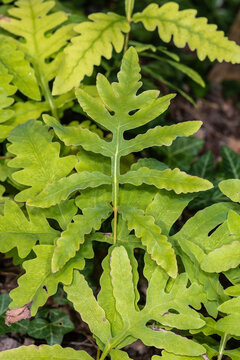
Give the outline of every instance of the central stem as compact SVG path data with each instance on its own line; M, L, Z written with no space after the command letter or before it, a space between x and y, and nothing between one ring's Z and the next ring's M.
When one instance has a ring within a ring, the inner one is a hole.
M119 147L120 131L118 126L116 133L114 135L114 139L116 142L115 153L113 158L112 159L112 166L113 186L113 206L114 216L113 237L113 243L116 244L117 240L117 227L118 207L118 200L119 188L119 184L118 180L120 172L120 164L119 151Z
M51 110L52 115L58 120L59 120L58 113L54 103L54 100L49 87L47 80L46 80L44 75L37 64L34 65L34 66L41 88L43 95L45 99L48 103Z
M219 354L217 360L221 360L223 356L223 354L226 344L228 336L228 335L226 332L223 337L222 336L219 350Z

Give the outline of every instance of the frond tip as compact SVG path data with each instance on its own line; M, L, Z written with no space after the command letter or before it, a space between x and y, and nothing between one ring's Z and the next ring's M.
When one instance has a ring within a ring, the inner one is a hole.
M211 61L217 60L221 62L224 61L235 63L240 63L240 47L233 41L228 40L222 31L217 31L217 25L208 24L206 18L196 18L196 10L187 10L179 11L179 4L172 2L170 2L160 7L156 4L151 4L144 9L141 13L136 13L133 17L133 22L142 22L148 31L154 31L157 27L160 38L165 42L170 42L172 36L176 47L183 48L187 43L192 51L196 50L200 60L204 60L208 56Z
M66 48L64 61L61 68L54 83L53 92L54 95L60 94L72 89L74 87L79 86L80 81L83 79L85 75L90 76L95 65L99 65L102 57L111 58L113 47L118 54L122 49L124 44L124 37L123 33L129 32L130 28L127 20L123 17L113 13L104 14L100 13L89 15L90 22L84 22L76 26L74 30L80 34L80 35L72 39L72 44Z

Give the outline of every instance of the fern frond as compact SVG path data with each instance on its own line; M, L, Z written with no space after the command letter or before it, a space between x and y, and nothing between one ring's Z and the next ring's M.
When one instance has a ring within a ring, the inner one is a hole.
M148 277L149 286L147 293L147 301L145 306L141 311L135 307L135 296L132 266L126 249L122 246L113 246L110 251L111 257L110 257L107 271L110 270L109 282L107 290L102 296L101 305L95 299L92 292L83 276L76 272L72 284L64 287L76 310L80 312L81 316L88 324L95 337L106 343L106 337L108 340L102 354L107 355L113 347L120 349L130 340L140 339L147 345L163 349L176 354L190 356L197 356L205 353L204 347L184 337L175 334L172 330L164 331L155 331L146 325L149 321L154 319L165 326L178 329L201 328L204 324L199 315L190 305L196 309L200 309L203 298L203 294L200 287L196 283L187 288L188 280L186 274L182 274L177 278L169 292L165 291L168 279L168 275L149 258L149 262L151 262L151 272ZM119 329L115 335L112 331L112 327L116 319L113 313L104 311L106 304L101 308L104 301L104 296L107 303L111 297L111 308L114 308L121 320ZM174 309L177 313L169 313L168 309ZM107 320L104 314L108 315Z
M13 300L10 305L10 309L20 307L32 301L31 312L32 316L34 316L40 306L44 305L49 296L54 295L60 282L67 285L71 284L73 276L73 269L83 269L84 265L84 260L78 256L71 260L57 273L53 274L51 270L51 261L54 249L55 246L47 245L36 245L33 249L37 257L31 260L25 261L23 264L23 268L25 269L26 273L18 279L18 287L11 291L10 295ZM35 270L39 268L39 272Z
M217 26L215 25L208 24L206 18L196 18L196 10L187 10L179 11L179 4L172 2L170 2L159 7L157 4L151 4L144 9L141 13L134 14L133 19L134 22L142 22L147 30L154 31L157 27L160 38L165 42L170 42L172 37L176 47L183 48L187 43L192 51L196 50L200 60L204 60L208 56L210 60L226 61L234 63L240 63L240 47L234 42L227 39L222 31L217 31Z
M29 63L24 57L24 53L18 49L15 43L9 41L9 37L5 36L0 36L0 63L8 69L9 74L13 76L12 82L23 94L32 99L36 100L40 100L40 94L38 85L33 68L31 67Z
M28 221L21 209L19 207L14 201L6 200L4 208L4 215L0 217L0 251L5 253L16 247L21 258L25 258L31 251L36 242L53 244L55 239L58 237L59 232L51 228L48 223L45 217L39 213L39 211L36 212L30 207L27 208L29 219Z
M74 222L69 224L68 228L62 233L60 238L56 241L56 247L53 254L52 263L52 271L55 272L59 271L66 262L70 259L74 257L81 244L84 242L86 234L91 233L92 229L99 230L102 224L102 220L108 218L112 211L112 207L110 206L99 205L99 206L92 208L87 208L83 210L83 215L76 215L73 219Z
M119 211L122 215L124 220L128 222L129 231L134 229L137 237L140 237L143 244L147 248L147 252L151 255L152 259L155 260L158 265L162 266L171 277L175 278L177 275L177 264L174 251L166 236L161 234L161 228L155 224L154 217L144 214L144 211L138 209L123 207L119 207Z
M9 162L8 166L18 169L23 169L15 172L12 176L14 180L23 185L31 187L17 194L16 199L18 201L25 201L33 197L39 192L48 184L67 175L73 168L77 160L73 155L62 158L59 157L60 148L60 144L56 142L52 143L52 135L48 132L47 127L36 121L31 120L15 128L10 134L9 139L12 144L8 147L10 152L17 156Z
M30 345L32 346L23 346L13 349L5 351L0 353L0 360L11 360L16 357L19 360L28 360L33 359L37 360L43 359L54 360L58 359L65 360L93 360L93 358L86 352L82 350L78 351L71 348L64 348L59 345L50 346L46 345L38 346Z
M137 92L141 86L137 52L134 48L130 48L126 53L123 60L121 70L118 75L118 82L111 85L103 75L98 75L97 86L98 93L102 101L98 101L82 89L77 89L77 97L84 111L99 124L112 132L112 140L108 141L81 127L64 127L52 117L48 115L44 115L44 121L54 129L58 137L67 145L82 146L84 150L93 152L102 155L101 159L108 167L110 162L103 158L111 158L111 174L105 172L105 167L93 169L98 171L82 171L82 166L79 166L79 173L64 177L47 184L43 190L27 201L27 204L39 207L49 207L67 199L75 190L83 190L88 187L96 188L102 185L112 185L112 202L115 214L119 206L119 191L124 191L121 184L131 184L139 186L145 183L160 189L174 190L177 194L201 191L213 187L209 181L180 172L179 169L169 170L161 170L153 168L141 167L135 171L131 170L120 175L120 159L133 151L139 151L147 147L153 146L170 145L177 136L189 136L199 129L201 122L197 121L170 126L159 127L149 130L146 134L140 135L131 140L124 140L124 132L148 123L167 109L173 94L158 98L158 91L146 91L137 95ZM163 266L170 276L176 277L176 269L175 256L170 245L165 237L161 235L160 227L157 232L160 238L158 245L154 240L154 234L148 242L144 240L144 244L157 262ZM67 250L68 236L64 236L59 242L59 251L55 261L54 270L68 258L73 256L79 245L79 241L75 240L73 235ZM165 255L160 259L156 254L156 247ZM121 241L115 231L113 242ZM78 226L71 223L71 229L77 230ZM171 260L170 268L167 264L169 256ZM143 240L143 231L139 232ZM60 246L61 241L65 246Z
M138 151L154 145L160 146L164 144L169 145L178 136L184 136L192 134L199 129L201 122L197 121L166 127L157 127L148 131L146 134L138 136L131 140L126 140L122 137L125 131L141 126L147 123L164 112L168 107L173 94L158 98L158 91L146 91L137 96L136 93L141 86L140 79L140 70L137 53L134 48L130 48L126 53L123 60L121 70L118 75L118 82L110 85L108 81L103 75L99 75L97 81L97 87L102 103L98 102L91 96L82 89L77 89L77 97L84 111L98 123L102 126L110 130L113 134L113 140L110 142L99 138L99 136L90 132L89 130L81 128L64 127L51 117L45 115L44 120L48 125L53 127L58 137L67 145L80 145L86 150L101 154L112 159L112 168L114 167L113 162L117 161L117 173L113 176L117 177L117 182L121 182L121 175L119 173L119 163L122 156L134 151ZM208 181L186 175L181 174L174 170L175 180L172 182L179 185L177 192L187 192L203 190L212 186ZM67 192L64 191L63 197L58 190L58 200L66 198ZM73 189L76 187L77 175L72 184ZM44 196L48 197L51 191L46 189ZM168 185L167 190L176 189L176 187ZM125 182L124 177L128 178L128 173L122 176L122 181ZM143 181L135 181L134 185L140 185ZM160 171L155 175L161 177ZM115 113L110 115L109 109ZM42 206L39 201L37 206ZM50 190L54 191L54 185ZM55 184L59 188L60 184ZM130 115L135 110L134 114Z
M59 12L48 14L50 10L54 7L54 1L32 0L18 0L15 7L9 8L8 13L13 17L0 19L0 27L16 36L24 38L25 42L16 41L19 47L29 58L36 67L40 69L41 73L45 78L48 81L55 77L59 63L59 59L57 59L63 55L60 52L51 62L45 60L49 59L63 47L64 47L69 39L75 34L73 30L73 24L62 26L53 33L53 29L64 23L67 19L67 15L63 12ZM52 34L49 36L49 31Z
M119 179L119 183L123 184L126 183L132 184L136 186L142 185L144 183L149 185L153 185L160 189L173 190L178 194L183 193L189 193L209 189L213 187L208 180L204 180L195 176L190 176L184 172L182 172L178 169L173 169L175 170L167 169L162 171L146 168L148 167L142 167L135 171L130 171L123 175L120 175Z
M14 112L12 109L8 109L9 106L13 104L14 100L14 99L9 96L13 95L16 91L18 89L14 86L10 84L12 80L12 76L9 74L7 69L0 63L0 82L1 86L0 91L0 124L5 122L10 118L13 116ZM0 138L3 138L2 134L0 134Z
M65 55L63 63L57 76L53 88L53 94L57 95L72 89L74 87L79 86L80 81L84 78L85 75L90 76L92 73L95 65L100 65L102 56L108 59L112 56L113 47L118 54L122 50L124 42L124 33L130 32L130 28L126 18L111 12L107 14L100 13L92 14L88 17L91 21L81 23L74 28L74 30L82 35L72 38L72 44L65 49Z
M0 138L4 139L8 137L9 133L17 126L21 124L23 124L32 119L36 119L39 118L42 113L50 110L50 108L48 102L43 101L45 102L28 101L24 102L19 101L14 103L11 107L11 111L12 115L11 116L7 121L2 124L0 124Z
M0 27L17 37L17 39L12 39L17 46L25 55L32 64L34 68L39 85L41 88L41 92L45 99L49 104L51 111L54 116L58 117L57 107L51 94L49 83L55 77L61 63L63 54L62 50L66 45L68 41L75 33L73 29L74 24L61 25L68 19L67 14L61 11L49 14L54 6L54 1L32 0L20 0L15 2L16 6L9 9L8 12L12 17L4 17L0 18Z
M63 200L65 200L75 191L79 190L83 190L87 188L93 188L98 187L104 184L111 184L112 182L111 177L96 171L97 172L90 172L84 171L78 174L73 174L66 178L66 177L61 178L61 179L51 183L44 188L39 194L32 199L28 199L27 204L45 208L59 203Z
M219 187L222 193L235 202L240 202L240 179L227 179L229 180L224 180L219 183Z

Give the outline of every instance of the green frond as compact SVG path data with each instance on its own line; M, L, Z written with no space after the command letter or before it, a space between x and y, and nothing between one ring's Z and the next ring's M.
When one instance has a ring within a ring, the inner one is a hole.
M67 286L64 287L65 291L67 292L68 298L73 304L74 308L80 313L83 320L87 322L94 336L98 338L104 344L108 342L111 335L111 330L109 321L106 318L104 310L100 307L83 275L76 272L74 272L73 277L73 282ZM79 296L79 291L81 292L81 296Z
M223 318L222 318L218 321L216 325L216 329L222 332L230 334L234 336L239 336L240 332L240 328L239 324L240 318L240 298L239 293L238 286L234 286L229 289L236 289L236 292L232 291L231 290L230 295L234 296L238 296L226 301L218 307L218 310L223 313L228 314ZM231 356L230 351L229 354L232 359L234 358Z
M73 87L77 87L85 75L90 76L92 73L95 65L100 65L102 56L108 59L112 57L113 47L118 54L122 50L124 42L124 35L122 34L129 32L130 28L126 18L110 12L106 14L101 13L91 14L89 17L90 21L79 24L73 29L80 35L72 39L72 44L65 49L65 56L62 65L54 83L53 92L54 95L60 94L72 89Z
M58 109L60 106L51 94L49 82L54 79L58 71L63 55L63 49L71 38L76 34L73 30L74 24L70 24L64 25L68 17L68 15L62 11L56 12L51 12L55 4L55 1L33 0L19 0L15 2L15 6L7 10L11 17L0 17L0 27L14 36L8 38L10 43L17 47L16 49L19 50L18 57L22 64L21 53L24 53L26 58L33 66L34 71L30 71L22 81L19 89L25 93L31 98L39 100L42 95L48 104L53 115L58 118ZM33 86L26 88L26 82L34 79L35 74L42 94L40 96L38 88L34 90ZM19 69L18 74L23 75L23 70L17 65L14 69ZM19 83L21 81L16 79Z
M71 284L73 277L73 269L83 269L85 264L83 259L81 257L77 256L69 261L61 270L54 274L51 272L51 260L55 246L51 245L36 245L33 249L37 257L31 260L25 261L23 264L23 268L27 272L18 279L18 287L11 291L10 295L13 301L11 302L10 307L12 309L20 307L32 301L31 310L32 317L36 314L39 307L44 305L48 298L56 293L58 286L60 282L67 285Z
M102 220L108 218L112 211L112 207L110 206L99 205L99 206L91 208L90 207L83 210L83 215L77 215L73 218L73 222L69 224L66 230L62 233L60 238L56 242L56 247L53 254L52 263L52 271L55 272L59 271L68 260L74 257L80 246L85 240L85 235L90 233L93 229L95 230L99 230L102 224Z
M55 239L58 237L59 232L51 228L48 223L45 217L39 213L39 210L35 211L30 207L27 208L29 219L27 219L23 212L15 202L6 199L4 209L4 215L0 217L0 251L5 253L16 247L21 258L25 258L31 251L33 247L37 242L44 243L53 244Z
M116 349L112 350L110 354L111 356L111 360L132 360L126 352Z
M228 214L227 225L228 231L231 238L228 242L224 242L224 244L218 243L217 248L207 254L203 259L201 263L201 267L204 271L209 272L219 272L226 271L230 269L235 268L239 265L240 261L240 215L231 209Z
M134 8L134 4L135 0L125 0L125 10L126 16L128 21L130 21L133 9Z
M104 264L104 271L110 271L111 276L108 277L108 290L101 294L101 302L105 309L106 304L110 304L112 312L115 307L115 314L121 317L120 328L114 336L113 326L117 318L110 315L107 319L104 310L94 297L85 279L79 273L75 272L74 279L72 284L64 287L69 299L73 302L75 309L80 312L82 319L89 324L90 328L97 340L99 339L106 344L103 353L105 356L114 348L120 349L125 345L129 338L142 340L144 344L163 349L175 354L190 356L197 356L205 353L205 348L198 344L184 337L177 335L172 330L156 331L145 325L153 319L163 326L168 326L179 329L197 329L202 327L205 323L193 308L200 309L203 298L203 294L200 287L194 283L188 288L188 279L186 274L181 274L175 281L170 290L166 291L166 286L169 278L166 273L149 258L152 265L151 275L148 279L149 285L147 292L147 304L141 311L135 307L135 296L133 275L133 271L130 259L126 250L123 246L112 246L110 254L104 262L108 261L108 265ZM168 309L174 309L177 313L168 313ZM111 304L108 302L111 298Z
M201 267L204 271L209 272L215 272L219 273L223 271L226 271L232 268L236 268L239 265L240 261L240 241L233 241L232 243L227 245L223 245L223 246L214 250L204 257L203 261L201 263Z
M152 360L201 360L204 358L201 356L189 356L175 355L171 353L169 353L165 351L163 351L161 357L156 355L152 357Z
M48 81L54 78L58 69L59 63L59 56L61 59L62 55L60 52L53 60L50 58L64 47L69 39L76 33L73 30L73 24L62 26L55 31L52 31L67 20L67 15L63 12L57 12L48 14L54 6L54 1L32 0L18 0L15 7L10 8L8 12L11 16L11 18L4 17L0 19L0 27L18 37L24 38L25 42L16 41L18 46L28 57L35 67L35 71L39 69L42 75ZM51 59L52 61L46 61L47 59Z
M141 78L137 52L134 48L130 48L124 56L121 69L118 75L118 82L111 85L103 75L99 75L97 79L97 90L102 102L98 102L97 100L82 89L77 89L76 94L79 102L83 109L92 119L105 128L109 129L113 133L113 138L110 142L100 138L98 135L91 132L87 129L70 127L65 127L48 115L44 116L44 121L53 128L59 138L67 145L80 145L87 151L91 151L111 158L113 167L113 160L119 162L121 157L128 154L133 151L139 151L147 147L166 145L170 145L175 138L179 136L188 136L194 133L199 129L201 122L197 121L193 121L170 126L159 127L149 130L146 134L140 135L131 140L125 140L123 136L125 131L141 126L149 122L166 111L174 95L169 95L158 98L159 92L154 90L146 91L138 95L137 92L141 86L140 78ZM178 193L183 192L191 192L209 189L212 185L206 180L190 176L177 170L166 170L166 173L144 169L147 180L143 180L144 174L139 178L139 174L142 170L135 173L131 172L123 175L119 175L119 165L117 165L117 172L115 175L120 183L132 183L136 185L146 182L154 185L160 188L172 189ZM83 187L76 185L78 175L72 175L71 181L66 179L66 187L69 182L69 187L61 197L58 191L58 199L64 199L72 192ZM51 191L57 192L60 184L55 184L40 197L42 201L44 196L48 197ZM156 181L150 182L150 174L156 176ZM169 180L171 177L173 185L171 187ZM162 185L160 185L161 178L163 176ZM109 108L113 113L109 113ZM99 182L100 186L104 182ZM42 202L37 206L42 206Z
M9 141L12 143L9 147L10 152L17 156L9 162L8 166L21 170L15 172L12 176L14 180L23 185L28 186L28 188L17 194L16 199L18 201L25 201L30 199L42 190L46 185L64 177L72 170L77 160L75 156L68 156L61 158L59 156L60 148L60 144L56 142L54 144L51 140L53 135L49 133L47 127L37 121L31 120L26 123L18 126L12 131L9 137Z
M55 206L48 208L43 209L39 208L41 214L42 213L48 219L52 219L56 220L61 228L61 229L66 230L67 227L72 220L77 211L78 210L74 200L67 200L61 202Z
M192 51L196 50L200 60L204 60L208 56L210 60L226 61L234 63L240 63L240 47L234 42L227 39L222 31L217 31L217 26L215 25L208 24L206 18L196 18L196 10L187 10L179 11L179 4L172 2L170 2L160 7L155 3L149 5L140 13L134 14L133 19L134 22L142 22L148 31L154 31L157 27L160 38L165 42L170 42L172 37L176 47L183 48L187 43Z
M15 86L25 95L30 98L36 100L40 100L40 94L39 89L33 68L31 67L29 63L24 57L24 53L18 49L14 42L10 41L9 37L5 36L0 36L0 62L3 66L7 68L10 75L12 75L12 81Z
M87 188L93 188L98 187L104 184L111 184L112 182L111 177L96 171L97 172L91 172L83 171L82 173L70 175L68 178L64 177L48 185L36 196L32 199L27 201L28 204L40 207L46 208L57 204L61 202L59 201L65 200L74 192L78 190L83 190Z
M50 346L46 345L38 346L30 345L32 346L22 346L15 349L8 350L0 353L0 360L11 360L16 357L19 360L31 360L29 359L39 360L44 358L50 360L54 360L58 359L65 360L93 360L93 358L84 351L78 351L71 348L63 348L59 345Z
M229 180L224 180L219 183L219 187L222 193L235 202L240 202L240 179L227 179Z
M130 171L123 175L120 175L119 179L119 183L123 184L126 183L132 184L136 186L142 185L144 183L149 185L153 185L160 189L173 190L178 194L183 193L188 193L207 190L212 188L214 186L207 180L201 179L201 178L186 174L185 172L182 172L178 169L170 170L172 169L167 169L163 171L156 170L145 167L141 167L136 171Z
M8 107L12 105L14 101L15 100L9 96L13 95L16 91L18 89L14 86L10 84L12 80L13 77L9 74L7 69L0 62L0 81L1 85L0 92L0 124L4 123L5 122L14 115L14 111L12 109L8 109ZM4 135L3 137L1 132L0 134L0 139L4 138ZM1 124L0 127L2 126Z
M123 219L127 221L129 230L135 230L136 236L141 238L142 244L145 246L148 253L151 254L152 259L166 271L168 275L174 278L177 276L177 264L175 254L170 242L169 243L166 236L161 234L161 228L156 225L153 217L145 214L144 211L134 208L120 207L119 211L122 215Z
M49 104L46 102L26 101L27 102L16 101L11 107L12 116L5 122L2 124L0 124L0 138L4 139L8 137L9 133L17 126L21 124L23 124L32 119L38 119L43 112L51 110L50 109Z

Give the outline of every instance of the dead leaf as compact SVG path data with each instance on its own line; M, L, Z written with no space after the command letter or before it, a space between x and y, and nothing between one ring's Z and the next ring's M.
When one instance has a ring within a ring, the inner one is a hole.
M8 326L10 326L10 324L15 323L23 319L27 319L31 318L31 314L30 310L31 306L30 304L27 304L23 306L18 308L12 309L8 309L6 313L5 324Z

